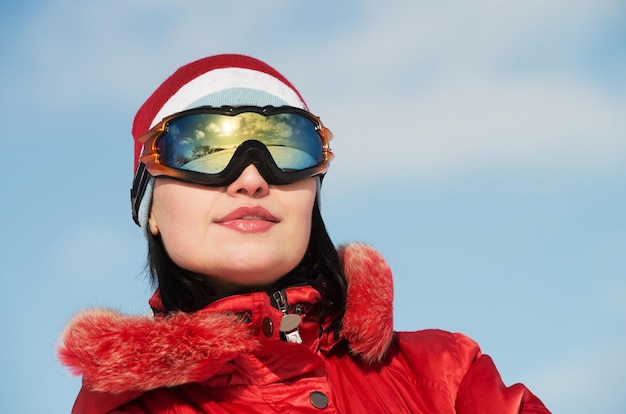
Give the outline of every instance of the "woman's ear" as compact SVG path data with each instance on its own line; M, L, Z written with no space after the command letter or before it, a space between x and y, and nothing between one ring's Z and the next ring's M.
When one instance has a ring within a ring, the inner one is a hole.
M149 229L151 233L153 236L157 236L159 234L159 230L158 225L156 219L151 211L148 219L148 223Z

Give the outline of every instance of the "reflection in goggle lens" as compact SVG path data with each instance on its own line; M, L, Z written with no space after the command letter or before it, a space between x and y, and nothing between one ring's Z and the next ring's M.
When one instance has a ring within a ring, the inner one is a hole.
M223 171L230 161L237 148L246 141L255 140L264 143L277 166L284 171L298 171L320 165L324 160L324 145L316 124L311 119L292 113L283 113L266 116L248 111L235 116L201 113L188 115L169 121L163 134L156 144L160 163L168 167L210 174L215 174Z

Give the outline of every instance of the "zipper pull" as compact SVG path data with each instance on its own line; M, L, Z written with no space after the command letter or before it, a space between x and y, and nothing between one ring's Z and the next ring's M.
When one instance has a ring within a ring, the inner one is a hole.
M279 330L284 334L287 342L292 343L302 343L302 341L298 328L301 321L301 316L297 314L288 314L287 311L288 303L284 289L273 293L273 297L276 302L278 309L284 314L280 322Z

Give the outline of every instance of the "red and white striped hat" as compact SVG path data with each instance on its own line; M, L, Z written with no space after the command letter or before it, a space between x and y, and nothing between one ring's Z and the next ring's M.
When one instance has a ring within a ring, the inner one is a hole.
M261 61L251 57L237 54L223 54L203 58L181 67L161 84L138 110L133 123L132 133L135 141L134 152L134 171L137 171L142 145L137 139L164 118L173 114L200 106L241 106L245 105L262 106L272 105L277 106L287 105L307 110L307 105L298 91L288 80L272 67ZM145 229L152 195L153 177L146 188L138 210L139 224Z

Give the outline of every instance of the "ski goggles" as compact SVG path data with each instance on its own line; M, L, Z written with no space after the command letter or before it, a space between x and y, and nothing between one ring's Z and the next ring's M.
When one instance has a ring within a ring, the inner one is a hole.
M333 157L328 143L332 138L332 132L324 127L320 119L305 110L289 106L273 107L242 106L238 107L224 106L220 107L200 107L178 113L164 119L140 138L143 148L133 188L133 202L140 201L148 178L163 176L211 186L224 186L233 182L249 164L254 164L268 184L289 184L308 177L325 174Z

